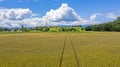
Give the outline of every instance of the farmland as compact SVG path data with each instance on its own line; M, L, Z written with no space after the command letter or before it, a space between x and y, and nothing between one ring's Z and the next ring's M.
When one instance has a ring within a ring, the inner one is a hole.
M63 32L65 33L60 32L54 33L45 32L43 33L13 33L15 34L9 33L5 34L3 33L1 34L0 32L0 67L120 67L120 33L116 32L103 32L77 33L71 33Z

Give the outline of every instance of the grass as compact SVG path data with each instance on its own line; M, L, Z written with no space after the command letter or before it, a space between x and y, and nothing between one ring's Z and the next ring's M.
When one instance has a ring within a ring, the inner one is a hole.
M62 33L17 33L13 34L9 33L5 34L0 34L0 67L59 67L61 57L62 51L63 53L63 48L65 37L66 37L65 47L63 56L62 60L62 64L61 67L78 67L75 57L74 52L71 45L70 39L70 37L73 44L77 57L78 61L79 61L80 67L120 67L120 40L120 33L116 32L103 32L79 33L64 33L60 32ZM67 38L66 36L67 34Z
M105 32L107 33L86 33L79 35L80 34L76 35L72 35L72 39L74 43L74 46L76 50L77 54L81 64L81 67L120 67L120 59L119 61L120 57L120 33L109 33Z

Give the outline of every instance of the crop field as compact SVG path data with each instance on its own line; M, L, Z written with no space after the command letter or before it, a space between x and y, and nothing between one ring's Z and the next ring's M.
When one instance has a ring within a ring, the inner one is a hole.
M116 32L93 32L87 33L89 32L83 33L66 33L68 32L61 33L63 32L55 33L47 32L45 33L16 33L12 34L10 33L4 34L0 34L0 67L120 67L120 33Z

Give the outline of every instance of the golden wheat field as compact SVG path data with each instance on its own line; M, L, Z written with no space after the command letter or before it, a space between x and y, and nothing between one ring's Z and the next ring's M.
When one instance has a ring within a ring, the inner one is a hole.
M47 32L45 33L26 33L4 34L0 34L0 67L120 67L120 33L116 32L99 32L81 33L51 33Z

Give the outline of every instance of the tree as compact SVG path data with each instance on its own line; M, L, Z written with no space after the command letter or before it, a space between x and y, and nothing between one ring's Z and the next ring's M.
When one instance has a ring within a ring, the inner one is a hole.
M118 19L116 20L120 20L120 16L116 18Z
M85 28L87 31L120 31L120 17L118 18L116 18L118 19L110 22L109 22L101 24L89 26Z

